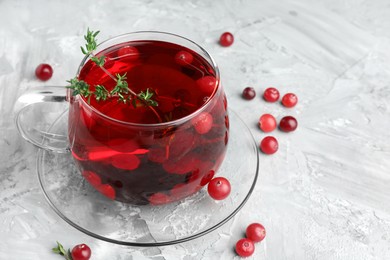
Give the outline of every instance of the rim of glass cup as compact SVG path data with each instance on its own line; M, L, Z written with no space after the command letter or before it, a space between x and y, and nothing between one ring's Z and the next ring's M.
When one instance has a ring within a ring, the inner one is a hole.
M163 35L181 40L182 40L193 45L197 48L199 48L199 51L193 50L197 53L204 57L206 57L206 61L210 63L213 68L215 72L216 83L214 89L212 93L206 102L198 109L192 113L184 117L174 120L166 122L150 124L142 124L118 120L104 114L94 107L89 104L82 97L78 97L81 102L95 113L104 118L113 122L136 127L145 127L149 128L162 127L167 127L181 124L187 122L201 113L210 105L212 99L216 98L217 92L221 93L220 74L219 69L215 61L209 53L202 47L195 42L185 37L175 34L166 32L156 31L138 31L134 32L126 33L115 36L103 41L97 45L97 49L102 48L102 49L95 52L97 53L117 44L125 43L132 40L123 41L117 42L114 45L109 43L114 42L121 38L136 35L140 35L144 34L149 35ZM81 70L86 63L90 58L91 54L85 56L81 62L75 77L78 77ZM165 41L163 40L151 39L157 41ZM174 42L170 42L175 44L180 45L180 44ZM200 50L203 53L199 53ZM141 38L137 40L142 40ZM191 48L186 46L184 47Z

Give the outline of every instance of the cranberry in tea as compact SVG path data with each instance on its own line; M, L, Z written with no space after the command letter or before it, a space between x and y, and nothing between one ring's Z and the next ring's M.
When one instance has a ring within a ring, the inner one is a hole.
M71 97L69 119L69 138L73 157L87 181L102 194L111 199L133 204L146 204L159 205L182 199L200 190L205 185L202 181L213 172L218 170L226 151L228 132L226 98L219 81L219 76L215 69L203 56L188 48L173 43L153 40L131 41L111 46L96 54L97 57L105 56L103 69L90 60L85 63L79 74L79 80L86 81L93 89L102 84L109 91L116 87L116 82L110 75L123 75L130 89L137 93L148 91L158 106L151 106L137 99L123 100L111 95L107 100L96 100L93 95L89 97Z

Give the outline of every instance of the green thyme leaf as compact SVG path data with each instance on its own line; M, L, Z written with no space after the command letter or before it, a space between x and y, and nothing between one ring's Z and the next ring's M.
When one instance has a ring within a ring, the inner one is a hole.
M103 56L99 58L95 56L92 56L91 59L94 63L101 67L104 66L105 60L105 56Z
M56 254L62 255L67 260L72 260L71 252L69 248L67 252L62 245L63 244L60 244L57 240L57 247L53 248L52 247L52 252L54 252Z
M103 100L103 101L107 100L109 93L109 92L105 87L101 85L97 85L96 87L95 85L95 90L94 95L96 100L98 101Z
M77 78L74 78L66 82L70 83L70 86L67 86L67 88L73 89L73 96L75 96L79 94L85 97L87 97L91 95L92 93L89 89L90 87L86 82L82 80L78 80Z
M143 91L138 94L138 98L146 103L147 105L152 106L158 106L158 103L154 100L152 98L154 94L154 92L150 92L148 87L144 93Z
M53 252L61 255L65 255L67 254L63 246L57 241L57 247L53 248L52 250Z

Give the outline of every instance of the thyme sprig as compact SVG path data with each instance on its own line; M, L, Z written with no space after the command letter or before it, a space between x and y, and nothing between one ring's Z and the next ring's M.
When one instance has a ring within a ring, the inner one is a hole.
M113 75L106 69L104 67L106 57L102 56L98 57L93 53L98 46L96 37L100 31L90 31L88 27L87 33L84 37L86 42L85 47L80 47L83 54L87 56L91 56L90 60L97 65L117 83L111 91L109 91L102 85L96 85L94 91L92 91L90 85L84 81L80 80L76 77L67 82L71 85L67 87L73 90L73 94L74 96L79 94L88 99L89 103L91 96L95 97L96 101L104 101L112 97L118 97L118 101L125 103L129 101L133 101L132 104L136 107L136 98L148 106L156 106L159 104L154 100L152 99L154 92L147 89L137 94L129 88L127 81L126 82L127 77L126 73Z
M62 255L67 260L72 260L71 252L70 249L66 250L65 249L62 244L60 244L57 240L57 247L52 248L52 252L56 254Z

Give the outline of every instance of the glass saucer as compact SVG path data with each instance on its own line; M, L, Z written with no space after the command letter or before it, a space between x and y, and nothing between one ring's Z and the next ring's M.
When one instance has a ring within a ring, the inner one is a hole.
M250 131L237 114L230 110L230 137L226 157L216 176L223 176L230 180L232 191L228 198L222 201L216 201L207 195L207 186L195 194L181 201L161 206L136 206L110 200L96 191L86 182L78 171L70 154L63 154L40 150L37 157L37 170L40 183L47 200L56 213L68 223L77 229L93 237L109 242L123 245L147 247L169 245L188 241L206 234L216 229L228 221L241 209L252 193L258 177L259 163L257 146ZM66 136L67 110L54 123L49 132Z

